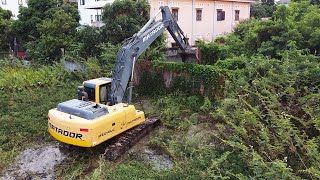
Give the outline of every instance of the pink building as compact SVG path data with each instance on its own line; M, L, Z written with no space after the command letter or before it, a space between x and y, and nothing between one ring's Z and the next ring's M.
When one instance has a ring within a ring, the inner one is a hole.
M150 6L151 6L150 13L151 17L158 11L160 6L168 6L170 7L175 18L176 18L179 25L189 39L190 44L194 45L196 41L203 40L201 41L211 42L218 36L231 32L237 23L242 20L249 19L250 17L250 5L255 1L247 0L216 0L218 1L210 0L149 0ZM168 33L168 42L167 40L168 47L172 47L175 44L173 39ZM160 16L157 18L161 18Z

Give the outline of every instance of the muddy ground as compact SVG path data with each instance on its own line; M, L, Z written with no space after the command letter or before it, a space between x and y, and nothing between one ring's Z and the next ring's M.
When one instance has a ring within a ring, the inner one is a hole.
M45 180L54 179L54 170L55 166L62 162L66 157L67 159L67 154L64 154L60 151L58 143L54 144L50 144L43 147L37 148L32 148L24 150L16 159L16 162L8 167L3 174L5 175L0 180L13 179L43 179Z
M2 177L0 179L2 180L39 179L50 180L56 178L55 171L58 168L64 168L63 162L74 162L75 153L80 156L85 154L95 161L97 165L101 154L95 152L88 154L88 149L84 150L84 151L80 148L75 148L67 149L65 145L61 145L60 143L54 143L27 149L22 152L16 159L14 163L6 168L2 173ZM119 161L125 161L129 154L133 154L137 159L145 162L151 164L154 170L163 170L172 168L174 164L171 158L166 154L162 151L150 148L146 145L151 135L148 135L142 139L125 154ZM91 171L93 171L96 167L92 165ZM88 176L91 172L88 172ZM69 166L73 164L68 164Z

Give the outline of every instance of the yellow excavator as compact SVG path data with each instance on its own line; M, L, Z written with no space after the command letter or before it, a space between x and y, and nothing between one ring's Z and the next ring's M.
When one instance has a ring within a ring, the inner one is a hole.
M131 105L132 89L133 85L132 80L135 62L138 58L150 45L163 32L167 29L176 42L180 49L180 53L183 60L187 60L191 56L196 57L196 50L189 47L188 39L184 35L181 29L173 18L169 8L166 6L160 7L159 12L146 23L143 28L130 39L125 44L118 52L116 64L113 73L112 78L99 78L90 80L83 82L83 86L78 87L78 99L74 99L64 102L58 104L56 108L49 110L48 117L48 131L57 140L67 144L83 147L93 147L114 137L126 131L127 135L139 137L143 130L156 121L147 122L145 118L144 112L135 109L134 105ZM122 103L127 89L128 91L127 103ZM162 13L161 20L156 21L156 16Z

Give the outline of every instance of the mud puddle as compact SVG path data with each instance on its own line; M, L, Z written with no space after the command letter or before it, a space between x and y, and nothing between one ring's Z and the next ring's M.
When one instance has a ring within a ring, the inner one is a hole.
M143 152L141 152L140 156L144 161L149 163L152 165L152 169L157 170L163 170L172 169L174 165L174 164L171 158L166 154L165 153L158 150L154 150L147 147L145 147Z
M54 179L54 166L62 162L67 156L60 151L58 143L53 145L49 145L41 148L35 149L31 148L24 151L16 158L16 162L5 170L3 177L0 177L1 180L28 179L40 179L49 180Z
M174 165L174 163L171 157L165 152L160 149L155 149L148 146L147 143L153 135L151 134L154 132L150 132L152 133L143 138L134 146L127 152L139 160L151 164L153 170L163 170L172 169ZM160 129L158 130L161 130L161 126Z

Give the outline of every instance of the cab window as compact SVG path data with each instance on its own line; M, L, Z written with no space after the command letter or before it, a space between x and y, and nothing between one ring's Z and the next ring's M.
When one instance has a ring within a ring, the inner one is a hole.
M107 85L101 85L100 88L100 103L102 104L106 104L107 102Z
M86 87L85 86L85 91L88 95L88 100L91 101L95 101L95 89L94 88Z
M111 83L106 83L108 84L104 84L100 86L100 103L103 104L108 104L109 101L110 103L111 99L110 95L111 89Z

